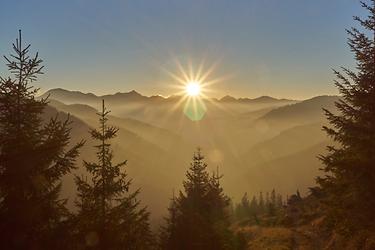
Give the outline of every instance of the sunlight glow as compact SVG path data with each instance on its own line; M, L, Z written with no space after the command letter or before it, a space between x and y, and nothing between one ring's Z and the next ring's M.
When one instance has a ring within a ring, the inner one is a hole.
M177 59L177 57L174 57L174 62L175 64L172 70L162 67L162 70L172 78L174 82L171 86L177 90L173 95L180 100L171 108L170 112L166 113L166 116L182 109L184 115L192 121L199 121L203 119L207 113L208 103L217 107L222 108L216 99L211 98L207 95L216 92L215 89L212 85L225 80L231 76L226 76L218 77L213 74L219 62L213 62L210 66L206 67L203 59L200 63L195 64L195 68L191 59L188 59L186 63Z
M188 82L186 86L186 91L187 95L192 96L199 96L201 91L200 83L195 81L191 81L193 82Z

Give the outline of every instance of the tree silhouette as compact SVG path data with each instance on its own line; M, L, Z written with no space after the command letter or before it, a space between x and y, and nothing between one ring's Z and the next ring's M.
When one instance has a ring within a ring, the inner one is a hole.
M176 199L175 195L173 193L173 197L168 208L168 210L169 216L165 218L165 225L161 226L159 238L159 248L160 250L171 249L178 249L178 238L176 234L177 219L179 215L179 211L177 205L178 205Z
M206 163L200 149L198 149L194 154L192 162L190 167L186 174L186 179L183 183L184 187L184 192L180 192L178 197L173 200L167 222L167 226L163 232L163 244L162 249L190 249L204 249L208 250L213 249L234 249L233 236L229 228L229 207L230 203L229 198L224 194L219 180L221 177L218 172L210 176L208 172Z
M90 132L91 137L99 143L95 147L97 150L96 154L98 162L83 162L86 169L91 175L91 180L89 181L84 177L76 176L76 182L78 189L78 196L77 205L79 209L78 213L75 218L77 229L77 245L94 249L150 249L152 242L152 236L149 227L149 214L145 208L139 208L140 203L137 199L140 190L129 192L131 182L126 173L121 168L126 165L126 160L115 165L112 163L113 155L109 140L115 138L119 128L107 125L109 112L102 101L102 111L98 113L100 126L98 130L93 128Z
M41 116L47 104L47 99L38 100L34 97L39 90L30 85L42 72L42 61L37 54L31 58L29 51L30 45L23 47L21 32L19 30L19 37L13 45L14 54L9 57L4 57L7 62L7 66L13 77L0 78L0 222L0 248L5 249L19 248L24 249L50 249L59 237L56 232L60 224L66 217L65 200L59 198L62 177L73 169L78 152L83 143L79 143L70 148L66 149L70 141L69 119L60 122L57 117L46 122L42 120Z
M373 227L375 216L373 210L375 203L375 84L375 1L372 0L370 5L362 2L362 6L369 11L369 16L364 20L358 17L353 18L364 28L363 32L356 28L347 31L349 36L348 43L356 58L356 72L342 67L343 73L334 71L337 77L335 83L342 95L341 100L336 103L338 114L325 110L326 115L332 127L323 127L328 134L338 145L328 147L329 152L321 158L324 164L324 170L328 175L316 179L327 195L327 202L330 213L330 218L334 220L336 225L340 225L346 230L355 230L359 227Z

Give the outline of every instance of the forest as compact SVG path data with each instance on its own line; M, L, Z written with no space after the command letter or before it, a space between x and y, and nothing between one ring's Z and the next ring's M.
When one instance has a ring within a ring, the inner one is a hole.
M226 96L220 99L215 98L191 109L189 102L180 107L181 97L145 96L135 91L100 96L62 89L52 89L43 93L34 85L45 72L44 63L39 54L31 52L31 46L25 42L21 30L11 47L12 53L3 57L7 71L0 75L0 249L45 249L214 250L281 249L375 249L375 7L375 0L360 2L368 14L367 18L353 17L358 28L347 29L348 44L356 62L353 69L343 67L333 71L334 84L341 95L335 96L318 96L307 100L281 99L264 96L255 99ZM190 89L190 95L194 97L196 89Z

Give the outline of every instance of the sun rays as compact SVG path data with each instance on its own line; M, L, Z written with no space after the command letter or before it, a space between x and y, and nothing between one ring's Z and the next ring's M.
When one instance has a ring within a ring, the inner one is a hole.
M205 101L210 99L207 94L211 91L210 86L218 80L214 79L213 78L212 74L217 64L213 64L209 67L205 67L204 61L201 62L195 70L192 63L189 59L186 68L180 61L176 59L175 62L177 72L173 72L167 71L168 75L176 82L175 88L179 91L175 94L181 97L179 102L175 106L176 110L179 107L183 106L183 112L190 120L194 121L198 121L202 119L206 113L207 109Z
M215 85L226 80L231 76L218 76L219 68L219 61L212 61L211 63L207 63L205 59L198 62L194 62L188 58L181 59L171 55L172 63L164 66L161 69L171 81L166 87L172 91L172 95L175 102L164 115L162 119L168 120L168 116L173 116L181 112L181 121L186 117L193 121L201 121L206 115L209 107L215 106L220 109L224 109L214 97L221 94L222 90L219 88L220 84Z

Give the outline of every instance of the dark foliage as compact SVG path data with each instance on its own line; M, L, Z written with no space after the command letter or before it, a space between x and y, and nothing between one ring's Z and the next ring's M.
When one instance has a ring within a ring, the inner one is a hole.
M161 249L199 250L200 249L204 250L237 249L235 239L232 233L229 229L230 223L229 219L230 201L228 197L224 194L220 182L221 176L217 173L210 176L207 169L207 165L204 161L204 157L199 149L195 153L190 167L186 174L186 181L184 181L184 192L180 192L178 196L173 198L169 209L169 215L166 226L163 229L161 235Z
M5 249L11 248L28 249L50 249L61 239L57 234L67 215L65 207L65 201L59 198L61 183L61 177L70 172L74 167L75 160L78 155L78 150L84 144L80 142L67 150L70 139L69 119L62 122L56 117L47 122L42 122L41 115L47 104L46 100L36 100L35 96L38 90L30 85L42 72L41 60L36 53L35 57L30 57L29 52L30 45L22 48L21 31L19 37L13 45L14 54L9 57L5 57L9 71L13 74L14 77L0 78L0 248Z
M268 221L269 217L282 216L284 211L283 201L281 194L276 193L274 188L269 194L267 191L266 200L263 199L263 194L264 193L260 192L258 198L255 195L250 201L246 192L243 196L240 203L236 205L235 213L235 217L236 221L240 222L240 224L246 224L244 225L254 224L258 225L262 222L264 222L264 216Z
M109 140L114 138L118 132L117 128L107 125L109 111L105 108L103 99L103 108L99 116L99 120L100 126L99 130L93 128L90 132L92 138L98 142L96 155L98 162L83 162L87 171L91 176L90 181L85 177L76 176L76 182L78 189L78 197L77 204L79 211L77 215L73 218L76 226L74 245L79 249L83 249L87 248L94 249L150 249L152 245L152 237L149 226L149 214L145 208L140 208L140 202L136 199L140 191L130 192L129 190L131 182L126 173L122 168L126 165L126 161L114 165L112 162L113 156Z
M326 155L321 157L324 164L324 169L326 176L317 179L318 183L325 194L326 207L329 211L329 216L336 228L339 228L348 233L365 228L374 227L375 215L374 211L375 201L375 74L375 1L371 0L369 4L362 2L362 6L369 11L369 16L364 20L358 17L353 18L363 27L363 31L356 28L347 31L349 35L348 43L352 52L354 53L357 64L356 72L342 67L342 72L335 71L337 78L335 83L342 95L341 100L336 103L338 114L325 110L326 115L332 127L324 127L324 129L331 138L336 142L338 146L330 146Z

